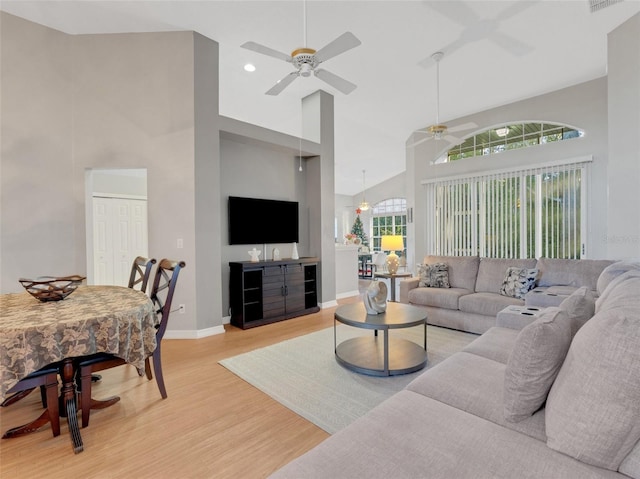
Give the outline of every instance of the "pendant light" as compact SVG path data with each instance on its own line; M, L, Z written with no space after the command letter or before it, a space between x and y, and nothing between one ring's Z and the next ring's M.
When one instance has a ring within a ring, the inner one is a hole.
M365 211L367 211L370 207L365 198L366 187L365 178L365 170L363 170L363 196L362 201L359 206L360 210Z

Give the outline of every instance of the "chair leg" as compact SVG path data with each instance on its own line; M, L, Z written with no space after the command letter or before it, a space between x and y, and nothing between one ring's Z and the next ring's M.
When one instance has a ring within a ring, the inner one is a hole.
M57 375L56 378L55 383L49 383L44 388L44 395L46 399L48 413L54 438L55 437L60 435L60 418L59 414L58 391L58 386Z
M154 379L153 378L149 357L148 356L145 360L145 366L146 376L148 380Z
M91 396L92 376L90 367L85 367L80 369L80 392L82 416L82 426L83 428L87 427L89 423L91 404Z
M157 384L163 399L167 398L166 390L163 378L161 360L160 345L159 343L157 348L153 354L153 362L156 379Z

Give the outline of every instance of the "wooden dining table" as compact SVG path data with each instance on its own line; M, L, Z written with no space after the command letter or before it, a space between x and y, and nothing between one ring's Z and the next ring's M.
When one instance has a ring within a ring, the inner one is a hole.
M0 395L4 398L6 393L21 379L31 373L52 363L58 363L62 381L60 414L66 416L75 453L84 450L77 419L76 392L74 380L76 358L102 352L110 353L121 358L141 371L145 369L145 360L156 348L156 320L153 303L145 293L128 288L116 286L81 286L62 301L41 302L26 292L0 295ZM29 431L30 424L22 426Z

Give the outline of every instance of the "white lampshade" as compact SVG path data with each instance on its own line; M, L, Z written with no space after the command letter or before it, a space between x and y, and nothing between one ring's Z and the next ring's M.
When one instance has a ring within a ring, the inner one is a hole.
M390 274L396 274L399 266L399 258L395 252L396 251L404 249L403 237L400 235L389 235L385 236L382 236L381 243L381 249L385 251L391 251L387 257L386 262L387 269Z

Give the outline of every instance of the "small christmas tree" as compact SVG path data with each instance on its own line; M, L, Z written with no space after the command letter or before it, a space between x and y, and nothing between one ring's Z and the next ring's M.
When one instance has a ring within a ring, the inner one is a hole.
M351 229L351 233L357 236L361 240L361 244L368 247L368 239L366 234L363 228L363 224L360 218L359 214L358 214Z

